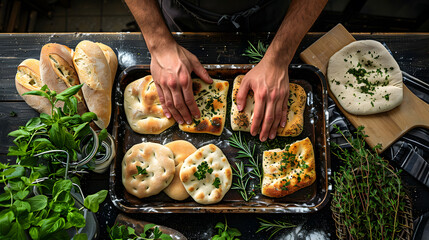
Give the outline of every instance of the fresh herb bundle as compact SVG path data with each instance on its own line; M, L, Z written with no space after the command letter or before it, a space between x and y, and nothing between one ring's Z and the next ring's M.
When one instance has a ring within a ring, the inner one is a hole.
M215 229L218 229L218 234L214 235L211 239L212 240L239 240L237 237L241 236L241 232L238 229L234 228L230 228L227 223L227 221L225 218L225 223L219 222L216 224Z
M241 131L237 134L233 134L229 140L229 144L233 147L239 149L238 154L236 157L238 159L247 158L249 163L244 165L243 162L235 163L237 168L237 169L233 168L233 175L237 177L237 182L233 183L232 189L239 190L240 194L245 201L249 201L255 194L254 189L250 190L247 189L250 178L257 179L258 183L257 188L260 189L262 182L262 167L259 161L259 159L255 152L256 146L257 145L253 145L253 148L250 148L245 138L241 136ZM246 171L245 166L252 169L248 172Z
M67 167L54 160L67 157L57 149L63 150L76 161L81 138L90 132L88 123L97 117L94 113L86 113L81 116L77 114L77 100L73 95L79 91L81 84L70 88L58 94L44 86L41 91L34 91L26 93L46 97L52 104L52 115L42 114L38 117L30 119L25 126L21 126L18 130L11 132L9 136L15 137L14 142L15 146L9 148L8 156L17 156L16 164L0 164L0 185L3 185L3 191L0 195L0 239L27 239L27 235L32 239L70 239L68 231L73 230L77 233L79 228L83 228L86 224L82 209L86 208L91 211L98 212L99 204L103 202L107 195L107 190L102 190L83 199L83 204L75 194L75 189L80 191L79 180L76 176L69 177ZM88 236L84 233L74 235L73 239L87 239ZM63 101L65 105L61 108L55 107L58 101ZM37 157L38 153L54 150L49 153Z
M249 41L248 40L249 45L248 47L242 55L250 58L251 60L248 62L253 63L259 63L262 59L269 45L270 44L265 44L259 40L256 46L256 47Z
M271 231L271 233L268 239L268 240L272 238L275 234L284 229L297 227L296 226L296 225L283 221L279 220L275 220L272 222L269 221L261 218L257 218L261 221L259 223L260 225L257 231L255 232L257 233L262 231L269 232Z
M111 229L108 225L107 228L110 239L115 240L130 240L128 239L137 240L172 240L171 236L162 232L155 224L146 224L144 227L143 232L139 235L136 234L135 229L128 227L124 225L119 225L115 224Z
M351 136L345 136L338 127L334 126L337 130L348 142L351 146L351 149L344 149L335 144L333 154L343 161L344 165L340 167L340 172L334 174L335 191L333 198L331 207L334 213L342 215L343 218L341 224L345 226L349 235L354 239L397 239L400 232L400 213L404 211L405 207L405 191L397 172L390 167L387 161L378 155L375 150L382 146L378 146L371 150L366 147L364 139L366 137L363 126L358 127L355 139Z

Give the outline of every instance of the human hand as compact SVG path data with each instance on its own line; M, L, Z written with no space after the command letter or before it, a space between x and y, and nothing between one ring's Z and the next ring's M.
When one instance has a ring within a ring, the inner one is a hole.
M237 106L239 111L244 110L249 89L254 91L255 105L251 129L251 134L254 136L260 132L259 140L264 141L268 139L266 138L275 139L279 126L283 127L286 126L289 94L289 85L288 66L276 64L267 59L262 59L260 63L247 73L243 79L239 90L237 94Z
M167 118L173 117L179 124L183 124L185 121L188 125L192 123L192 117L196 118L200 118L200 112L197 106L193 95L191 73L192 71L206 83L212 83L213 81L210 77L207 72L195 56L190 52L176 43L175 44L155 50L152 54L152 58L150 67L153 78L156 85L158 94L164 113Z

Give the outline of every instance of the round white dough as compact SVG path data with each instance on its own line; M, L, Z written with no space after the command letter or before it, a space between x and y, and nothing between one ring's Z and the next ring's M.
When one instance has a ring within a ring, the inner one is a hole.
M155 143L147 142L134 145L128 150L124 156L122 163L122 181L125 188L128 192L139 198L147 197L158 194L160 192L170 184L175 174L175 165L173 157L173 152L168 148L162 145ZM145 170L146 174L138 174L137 166Z
M373 40L354 41L336 53L330 58L327 70L327 76L330 88L333 94L342 107L348 112L355 115L368 115L388 111L396 107L401 104L403 97L403 90L402 73L396 61L382 44Z

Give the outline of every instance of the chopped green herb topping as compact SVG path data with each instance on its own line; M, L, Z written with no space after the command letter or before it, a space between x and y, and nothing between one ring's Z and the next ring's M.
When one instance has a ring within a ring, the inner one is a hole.
M198 171L194 173L194 176L197 177L198 180L201 180L206 178L206 173L207 173L211 174L213 171L213 169L209 167L207 162L205 161L202 162L202 163L198 165L197 170Z

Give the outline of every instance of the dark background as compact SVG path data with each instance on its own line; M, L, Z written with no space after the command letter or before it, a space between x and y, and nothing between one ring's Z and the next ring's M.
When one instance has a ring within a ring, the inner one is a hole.
M0 0L0 32L116 32L139 31L132 16L123 0L4 0ZM350 32L429 32L429 0L330 0L319 18L310 31L317 32L326 32L338 23L342 23Z

